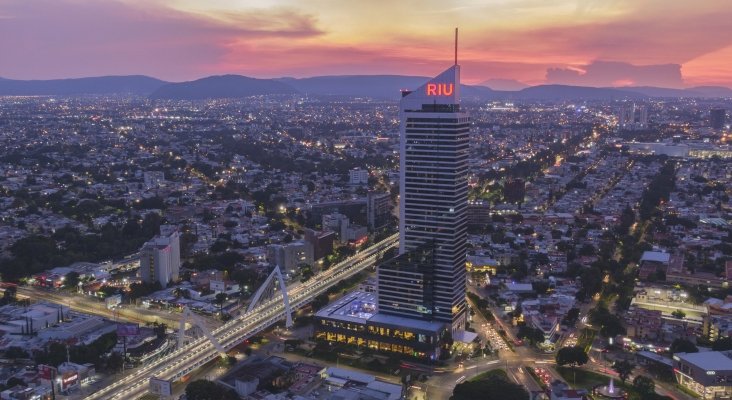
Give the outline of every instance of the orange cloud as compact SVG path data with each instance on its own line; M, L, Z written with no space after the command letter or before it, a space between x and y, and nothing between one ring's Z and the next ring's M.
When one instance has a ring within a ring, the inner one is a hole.
M682 81L670 79L676 85L710 82L732 84L731 72L727 64L732 52L732 13L727 0L706 0L702 2L655 0L508 0L401 0L373 0L366 2L335 2L331 0L263 0L255 4L244 0L106 0L7 0L0 3L0 77L31 78L140 73L175 80L197 78L207 74L237 73L260 77L382 73L420 75L431 75L441 70L452 58L452 27L461 26L460 56L465 81L476 83L492 78L509 78L531 83L545 82L548 71L570 71L574 68L586 69L599 59L626 65L682 64ZM648 84L649 80L635 73L601 77L596 73L581 73L585 84L627 83Z

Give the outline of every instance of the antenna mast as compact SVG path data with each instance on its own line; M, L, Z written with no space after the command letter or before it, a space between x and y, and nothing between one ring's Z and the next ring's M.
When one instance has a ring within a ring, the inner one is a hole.
M458 58L457 53L458 55L458 29L456 26L455 31L455 39L454 58L454 62L456 66L458 64L457 60Z

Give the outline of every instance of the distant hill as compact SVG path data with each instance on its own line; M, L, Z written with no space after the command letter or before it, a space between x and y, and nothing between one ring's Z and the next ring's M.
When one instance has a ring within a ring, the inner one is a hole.
M365 97L380 99L398 100L401 89L416 89L430 78L419 76L391 75L361 75L321 76L306 78L259 79L238 75L211 76L189 82L171 83L145 76L134 75L130 76L111 76L49 80L16 80L0 78L0 95L47 95L70 96L89 94L128 94L148 96L154 99L180 99L191 100L211 98L237 98L255 95L276 94L303 94L329 96ZM507 79L491 79L479 85L461 85L462 95L466 100L488 101L493 100L565 100L637 99L649 97L732 97L732 89L718 86L701 86L684 89L649 87L607 87L603 88L562 85L542 85L527 87L521 82Z
M417 76L383 75L343 75L341 76L321 76L305 78L282 78L277 80L289 85L302 94L317 95L327 95L380 98L398 98L401 89L414 89L426 82L429 78Z
M293 94L298 92L292 86L272 79L259 79L236 75L224 75L220 76L212 76L188 82L166 84L151 94L150 98L157 99L190 100L212 98L237 98L257 95L278 94Z
M67 79L41 80L16 80L0 78L0 95L47 95L70 96L85 94L123 94L148 95L168 82L146 76L133 75L131 76L109 76Z
M601 88L560 85L539 85L526 88L519 91L511 92L501 92L511 99L534 100L577 100L600 99L631 99L649 97L633 91L613 88Z
M490 79L479 84L482 86L485 86L494 90L505 91L516 91L524 89L530 86L522 82L516 80L510 79Z
M700 93L704 97L732 97L732 89L727 87L715 86L699 86L685 89L696 93Z
M306 78L281 78L277 80L287 84L304 94L317 95L329 95L359 97L365 97L395 100L399 98L401 89L416 89L430 79L430 77L393 75L343 75L341 76L322 76ZM481 97L491 96L493 91L487 87L461 85L462 97Z

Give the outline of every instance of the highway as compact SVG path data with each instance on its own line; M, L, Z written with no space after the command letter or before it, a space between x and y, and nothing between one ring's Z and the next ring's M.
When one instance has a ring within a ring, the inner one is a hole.
M93 315L100 316L112 320L118 320L128 322L133 322L143 324L155 322L164 323L171 327L177 326L180 316L171 314L161 310L140 310L135 307L130 307L123 305L115 310L107 309L104 303L82 296L60 292L55 292L51 290L30 286L17 286L17 296L20 298L28 298L34 301L40 300L68 306L71 310Z
M135 399L147 394L149 385L149 378L154 377L162 379L177 380L210 361L220 356L211 342L205 338L198 338L167 356L133 371L129 375L86 397L87 400L108 399ZM329 269L316 275L305 284L298 283L288 286L288 296L293 310L306 305L316 296L325 292L331 286L375 264L378 258L386 251L398 245L398 234L394 234L386 239L358 253L354 256L333 266ZM251 312L238 316L212 332L212 334L224 349L230 349L246 339L260 332L284 317L284 304L281 297L277 296L258 306Z

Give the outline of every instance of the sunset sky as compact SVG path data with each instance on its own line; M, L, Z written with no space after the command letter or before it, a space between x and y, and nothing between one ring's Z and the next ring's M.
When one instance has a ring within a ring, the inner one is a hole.
M189 80L215 74L233 73L256 77L309 76L336 74L389 74L434 75L452 62L453 28L460 27L460 57L465 83L479 83L491 79L514 79L528 84L559 83L599 86L649 85L672 87L703 85L732 85L732 5L729 0L407 0L95 0L0 0L0 78L37 79L128 74L144 74L171 81Z

